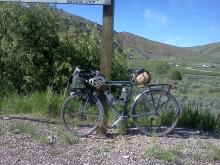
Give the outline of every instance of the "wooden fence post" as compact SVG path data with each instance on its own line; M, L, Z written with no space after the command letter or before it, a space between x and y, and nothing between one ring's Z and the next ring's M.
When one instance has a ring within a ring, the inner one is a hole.
M114 31L114 0L112 0L111 5L104 5L103 8L103 22L102 33L101 50L100 69L101 72L106 78L108 81L111 77L111 70L113 53L113 49ZM105 110L104 115L104 119L97 130L97 134L100 136L106 136L107 130L108 117L107 112L108 106L107 106L104 98L103 97L105 96L100 95L100 99L102 102ZM103 90L105 89L100 89Z

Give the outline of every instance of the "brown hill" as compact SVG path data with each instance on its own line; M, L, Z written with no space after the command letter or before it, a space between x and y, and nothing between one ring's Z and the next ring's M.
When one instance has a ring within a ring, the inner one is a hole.
M136 60L155 59L163 58L164 59L171 62L196 61L208 61L206 60L213 62L217 60L220 62L220 43L214 43L202 46L191 47L189 48L178 47L146 39L136 35L126 32L116 33L117 37L117 43L124 49L126 53L128 53L130 57L136 59Z

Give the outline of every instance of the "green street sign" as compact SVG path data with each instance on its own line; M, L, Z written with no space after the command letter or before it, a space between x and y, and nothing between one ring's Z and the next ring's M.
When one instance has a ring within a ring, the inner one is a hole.
M29 3L47 3L62 4L73 4L88 5L111 5L111 0L0 0L0 1L9 2L14 2Z

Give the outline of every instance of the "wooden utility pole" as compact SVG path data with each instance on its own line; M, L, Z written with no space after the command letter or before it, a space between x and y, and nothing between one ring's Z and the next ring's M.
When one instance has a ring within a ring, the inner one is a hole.
M108 81L111 77L111 70L112 64L113 50L114 30L114 1L116 0L112 0L111 3L111 5L104 5L103 8L103 22L102 33L101 50L100 69L101 72L106 78ZM104 119L97 130L97 134L101 136L106 136L107 130L108 117L107 116L107 106L105 102L104 96L100 96L100 98L103 104L105 110L104 113Z
M111 69L112 61L113 47L114 33L113 35L114 17L114 0L112 0L112 1L111 5L104 5L103 8L103 22L102 35L101 48L101 52L100 67L101 71L105 76L108 79L112 78L111 77Z

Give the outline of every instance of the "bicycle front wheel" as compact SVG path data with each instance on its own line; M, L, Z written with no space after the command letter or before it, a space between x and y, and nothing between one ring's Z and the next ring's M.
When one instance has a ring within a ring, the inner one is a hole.
M65 129L68 131L72 132L74 135L79 136L86 136L90 134L96 130L103 118L103 107L101 103L98 98L91 94L87 93L76 93L67 98L62 107L61 112L61 117L62 123Z
M133 118L136 125L139 130L144 134L150 136L162 136L168 133L173 130L177 123L180 115L180 109L178 103L174 97L170 92L161 90L159 89L152 89L149 91L145 91L138 95L135 101L132 111Z

